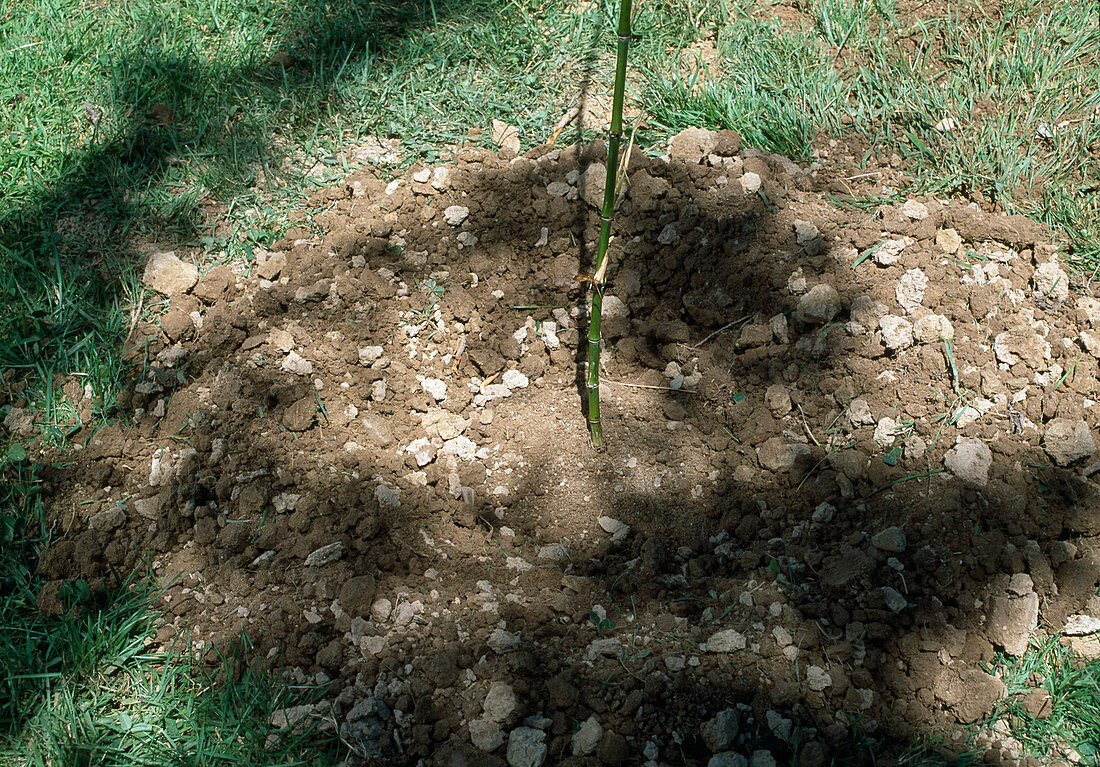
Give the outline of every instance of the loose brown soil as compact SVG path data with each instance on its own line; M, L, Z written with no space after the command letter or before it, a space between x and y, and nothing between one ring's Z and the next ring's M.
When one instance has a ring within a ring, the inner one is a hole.
M50 509L61 535L45 559L42 609L53 610L61 579L101 579L148 561L166 589L156 646L168 647L188 629L202 651L249 632L257 657L300 678L332 681L327 705L315 710L337 726L354 759L387 764L518 764L521 740L549 764L707 764L715 753L806 765L883 756L916 735L952 732L987 715L1005 687L982 668L998 652L1021 653L1029 632L1056 633L1074 613L1100 614L1100 521L1093 495L1100 304L1067 287L1046 232L1024 218L995 215L964 201L925 199L861 209L838 204L905 184L890 166L855 171L841 149L808 168L743 147L736 134L685 131L661 160L634 154L611 250L602 384L605 451L590 448L582 406L587 286L575 277L591 265L604 146L540 148L518 157L462 148L451 166L412 168L395 182L364 170L311 199L324 239L297 230L243 271L209 270L191 292L172 295L159 325L134 329L147 374L122 398L123 423L97 432L50 477ZM995 731L981 741L998 759L1019 753ZM851 732L866 738L866 753L851 750Z

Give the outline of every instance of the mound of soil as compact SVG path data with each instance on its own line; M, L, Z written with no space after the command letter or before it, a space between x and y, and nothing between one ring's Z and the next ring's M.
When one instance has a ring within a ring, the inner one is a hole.
M824 763L856 733L880 756L887 744L981 720L1007 692L982 666L998 653L1021 655L1032 635L1060 631L1072 614L1100 615L1100 519L1093 496L1100 302L1073 291L1046 233L1031 221L940 198L861 208L857 201L905 182L887 166L856 171L844 155L806 167L743 147L737 134L689 130L675 137L665 158L632 155L604 297L603 413L606 450L591 450L582 408L587 284L604 178L604 145L542 147L522 156L461 148L453 164L414 168L393 181L363 170L311 199L324 239L297 230L241 272L219 267L198 276L164 252L148 275L170 298L161 324L134 329L148 374L120 401L128 423L101 430L52 474L50 508L63 534L45 559L44 610L62 579L97 579L148 561L167 588L159 646L190 630L201 651L248 632L258 657L305 680L332 681L330 700L312 712L336 725L355 759L391 764L723 764ZM994 731L981 736L996 758L1014 756L1015 743Z

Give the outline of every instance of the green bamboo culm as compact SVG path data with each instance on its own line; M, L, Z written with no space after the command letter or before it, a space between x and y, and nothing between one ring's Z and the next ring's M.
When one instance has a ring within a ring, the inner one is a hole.
M602 300L605 281L606 257L616 199L616 180L619 150L622 133L622 118L629 44L631 39L631 0L620 0L618 26L617 61L615 77L604 196L601 217L600 235L593 274L591 307L588 340L588 361L587 376L588 410L587 415L591 441L594 447L599 448L603 442L600 418L599 370L600 358Z

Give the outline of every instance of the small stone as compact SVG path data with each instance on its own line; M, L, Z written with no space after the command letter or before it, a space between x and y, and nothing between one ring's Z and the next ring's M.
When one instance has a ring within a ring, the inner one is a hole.
M486 641L487 646L497 654L503 654L517 650L520 645L520 640L518 636L498 627L491 633Z
M769 328L771 329L775 343L784 345L790 343L788 322L785 314L778 314L769 319Z
M529 380L527 376L514 368L505 372L502 378L502 383L512 390L522 388L526 388L529 384Z
M725 751L712 755L707 764L707 767L748 767L748 760L742 755L734 751Z
M860 397L852 400L849 404L847 414L849 422L856 427L863 425L870 425L876 422L869 404L865 398Z
M754 194L760 191L762 184L762 179L756 172L746 172L740 177L739 182L745 194Z
M285 428L292 432L302 432L308 430L313 424L317 411L316 401L311 397L305 397L295 402L283 413L282 422Z
M359 420L363 430L363 434L372 442L379 447L385 447L393 442L393 435L392 428L388 422L379 416L371 414L368 414Z
M791 411L792 407L792 401L787 387L781 384L772 384L766 391L764 400L765 404L775 417L782 417Z
M895 526L891 526L882 530L871 538L872 545L879 550L892 553L901 553L905 551L907 543L905 534L900 527Z
M595 751L603 734L603 729L599 722L594 716L590 716L572 736L572 748L574 756L586 756Z
M391 600L382 598L375 601L371 607L371 618L375 621L381 623L388 620L392 612L393 606Z
M936 238L936 245L943 253L951 255L957 253L962 244L962 239L956 230L952 228L945 228L937 231Z
M545 760L547 752L547 747L545 743L546 733L540 730L529 727L518 727L509 734L506 756L509 767L541 767Z
M717 632L708 639L704 647L708 652L717 653L730 653L745 649L747 646L747 641L744 635L732 629Z
M622 641L613 637L608 638L596 639L589 643L586 653L586 658L593 661L601 657L614 657L618 656L622 648Z
M508 720L516 710L518 706L517 698L511 685L505 682L497 681L491 685L483 704L484 718L490 722L502 723Z
M818 238L820 234L819 228L812 223L801 219L795 219L793 226L796 237L797 244L802 245L809 243Z
M831 504L827 502L821 502L815 509L812 515L812 521L821 524L828 524L835 518L836 508ZM861 475L867 463L867 458L859 453L861 464L857 473ZM847 475L847 468L840 464L834 464L834 467ZM839 451L843 453L858 454L858 451Z
M921 269L910 269L900 278L895 291L896 298L900 306L908 313L912 313L921 306L928 283L928 278Z
M944 462L946 468L953 474L968 484L984 488L988 482L988 476L992 463L992 454L988 446L980 440L966 439L960 438L956 446L945 455Z
M1034 290L1034 296L1036 300L1045 300L1060 303L1066 300L1069 294L1069 282L1068 275L1052 260L1037 266L1032 278Z
M290 351L286 358L283 361L280 366L284 371L298 375L311 375L313 371L312 363L302 357L294 351Z
M495 118L491 123L491 138L494 144L503 150L510 152L513 156L518 154L521 145L519 133L517 128Z
M768 709L765 713L765 721L770 731L779 739L784 742L788 742L791 736L793 723L791 719L784 717L776 711Z
M773 755L770 751L761 749L754 751L749 761L749 767L776 767L777 763Z
M370 346L358 349L358 354L359 364L365 366L370 365L382 357L384 350L382 346Z
M1082 346L1087 352L1095 357L1100 357L1100 335L1094 332L1085 330L1087 331L1081 331L1078 338Z
M880 318L889 313L889 308L883 303L864 295L860 295L853 299L850 312L851 321L865 332L872 330L877 327Z
M426 392L437 402L445 401L447 395L447 385L443 380L432 378L420 378L421 387Z
M899 424L895 419L888 417L883 417L877 424L873 436L873 440L876 446L883 449L889 449L893 447L899 428Z
M628 306L616 296L609 293L604 295L602 305L601 327L606 339L618 339L629 333L631 312Z
M1100 300L1090 297L1082 296L1077 299L1078 318L1082 323L1086 322L1094 327L1100 325Z
M829 322L841 311L841 299L838 293L832 286L823 283L815 286L800 298L795 313L795 318L808 324L824 324Z
M120 527L125 523L126 515L122 508L112 508L92 515L88 520L88 529L92 531L101 532L110 532Z
M954 336L953 326L946 316L935 314L930 314L916 321L913 326L913 334L916 341L920 343L932 343L944 340L951 340Z
M565 181L553 181L547 184L547 194L552 197L564 197L569 194L573 187Z
M926 205L914 199L909 199L900 207L900 213L907 218L914 220L922 220L928 217L929 211Z
M35 412L26 408L22 408L12 407L10 411L6 414L3 420L3 425L8 431L21 437L27 437L32 436L35 432Z
M680 236L674 223L671 223L666 225L658 235L657 240L658 244L667 245L673 244L679 240Z
M903 445L903 456L908 460L914 460L923 457L927 447L925 440L918 435L912 434L905 438Z
M189 291L198 282L198 269L192 264L181 261L173 252L159 252L151 255L144 270L142 280L143 284L155 291L167 296L172 296Z
M885 602L888 609L895 613L899 613L907 607L907 601L903 595L895 589L891 587L883 587L882 591Z
M464 460L472 460L476 457L477 445L472 440L465 436L459 436L452 439L445 441L440 451L441 456L453 455Z
M444 219L447 224L454 226L459 226L466 220L469 215L469 207L457 205L448 206L444 211Z
M631 526L609 516L602 516L597 519L598 524L603 530L611 535L613 541L619 541L624 539L630 534Z
M815 665L811 665L807 670L807 683L811 691L820 692L831 686L833 681L829 673L824 669Z
M734 708L726 708L718 713L700 727L700 734L707 747L713 752L720 752L726 750L733 745L739 730L739 720L737 712Z
M578 185L578 190L582 199L591 206L598 209L602 208L606 178L606 165L597 162L589 165L579 178Z
M914 330L912 324L907 320L898 316L888 314L880 318L879 325L882 332L883 341L887 349L894 352L902 350L912 345L914 340Z
M412 181L419 183L428 183L431 178L432 172L430 168L424 168L418 171L417 171L412 174Z
M310 553L305 560L305 565L309 567L320 567L325 566L339 560L343 556L344 550L344 544L338 541L316 549Z
M1034 590L1034 583L1030 575L1023 573L1016 573L1012 575L1007 591L1010 595L1021 596L1025 596Z
M812 457L812 452L808 445L801 443L786 443L779 437L771 437L757 448L757 457L763 467L774 472L780 472L789 471L808 461Z
M1069 636L1084 636L1100 632L1100 618L1082 614L1074 614L1069 617L1063 629L1063 633Z
M386 509L396 509L400 507L401 490L393 488L384 485L378 485L375 489L374 495L381 508Z
M808 290L808 285L802 267L798 267L789 275L786 286L788 291L794 295L800 295L804 293Z
M472 744L481 751L488 753L493 751L503 745L504 739L503 733L497 724L483 719L474 719L469 722L468 727Z
M262 279L273 281L278 278L282 271L287 265L287 258L285 253L281 252L272 252L260 251L256 253L257 275Z
M665 659L665 664L668 671L675 673L682 671L686 668L686 660L685 656L667 656Z
M568 559L568 552L562 544L549 544L538 547L537 556L539 560L559 562L564 561Z
M424 609L424 603L420 600L403 601L398 604L393 614L393 618L395 626L407 626L419 615L423 613Z
M1032 592L1019 598L1008 595L997 596L992 599L987 622L987 634L991 642L1002 647L1007 655L1020 657L1026 652L1031 635L1038 627L1039 596Z
M882 266L892 266L899 262L901 252L907 247L913 244L914 240L908 237L885 240L874 249L873 258L876 263Z
M433 410L424 414L421 419L421 426L430 437L439 437L445 441L453 439L463 434L469 426L470 421L457 414L443 410Z
M1044 449L1058 466L1068 466L1091 456L1097 449L1095 440L1086 421L1061 418L1054 418L1047 424L1042 443Z
M317 281L310 285L299 287L295 292L294 301L301 304L317 302L321 301L329 295L332 286L331 280L325 279Z

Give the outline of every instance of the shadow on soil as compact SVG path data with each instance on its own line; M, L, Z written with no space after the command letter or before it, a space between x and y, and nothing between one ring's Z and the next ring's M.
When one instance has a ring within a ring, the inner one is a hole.
M983 488L965 486L927 458L889 462L872 448L855 468L841 471L811 434L787 469L761 469L756 448L842 410L853 396L885 384L862 379L865 340L790 322L810 342L742 347L726 336L701 346L696 342L732 319L793 314L786 279L797 265L809 274L830 272L829 253L791 250L774 218L783 197L716 191L704 167L640 159L616 224L621 243L612 252L611 291L624 296L636 319L608 332L617 340L608 376L659 383L668 360L700 373L694 394L604 386L606 452L591 453L572 380L583 333L562 331L564 357L532 351L523 361L511 334L527 315L577 305L575 239L593 243L599 220L581 201L530 194L542 173L560 181L601 157L598 145L537 166L468 158L450 187L470 209L467 230L481 243L462 250L429 225L415 228L426 200L404 191L394 197L390 232L406 224L404 253L394 254L366 208L385 182L364 176L365 198L337 188L328 201L344 200L322 247L295 246L281 283L212 307L181 364L184 375L161 420L147 415L162 394L150 388L127 401L137 425L105 430L52 478L53 510L66 533L48 552L42 571L50 580L103 577L107 565L124 570L150 559L162 580L180 576L159 641L196 622L201 641L216 644L248 631L259 659L333 678L344 745L380 763L501 764L470 745L466 722L480 717L489 682L508 681L520 702L503 723L506 732L527 714L548 716L548 764L589 763L592 757L570 757L572 733L591 715L607 730L596 753L607 764L641 764L644 743L654 740L663 764L706 764L712 751L699 728L720 710L743 703L737 752L769 749L779 762L885 764L912 741L985 716L1000 690L980 666L994 659L989 611L1027 609L1019 600L1040 598L1043 618L1054 626L1096 592L1098 549L1089 543L1076 560L1051 562L1055 543L1097 534L1095 508L1069 475L1046 483L1046 494L998 480ZM409 355L400 327L409 306L376 271L389 268L407 287L450 278L443 319L481 328L461 373L451 373L436 355ZM417 385L416 373L448 379L446 411L471 418L467 435L490 452L449 469L442 453L411 482L416 463L397 448L422 435L421 413L438 410ZM491 424L471 410L470 375L516 364L544 382L492 403ZM262 359L272 328L290 329L328 385L322 390ZM108 484L135 494L124 515L82 517L68 507L69 498ZM768 386L786 381L802 417L777 420L763 404ZM1047 460L1022 444L995 453L994 477ZM361 367L358 348L384 345L389 368ZM146 471L159 446L173 456L154 487ZM601 515L632 526L618 541L596 528ZM727 628L746 639L726 635L731 652L709 652L699 646ZM336 296L301 299L323 281L342 286ZM894 525L905 535L873 546L870 538ZM374 696L379 702L345 721L355 702ZM368 443L382 430L386 447L349 448L346 442ZM546 256L529 249L550 224ZM539 548L562 543L562 559L540 557ZM374 401L371 386L384 378L389 392ZM840 284L845 307L859 294ZM918 380L895 381L898 397ZM358 416L347 416L344 399L358 403Z

